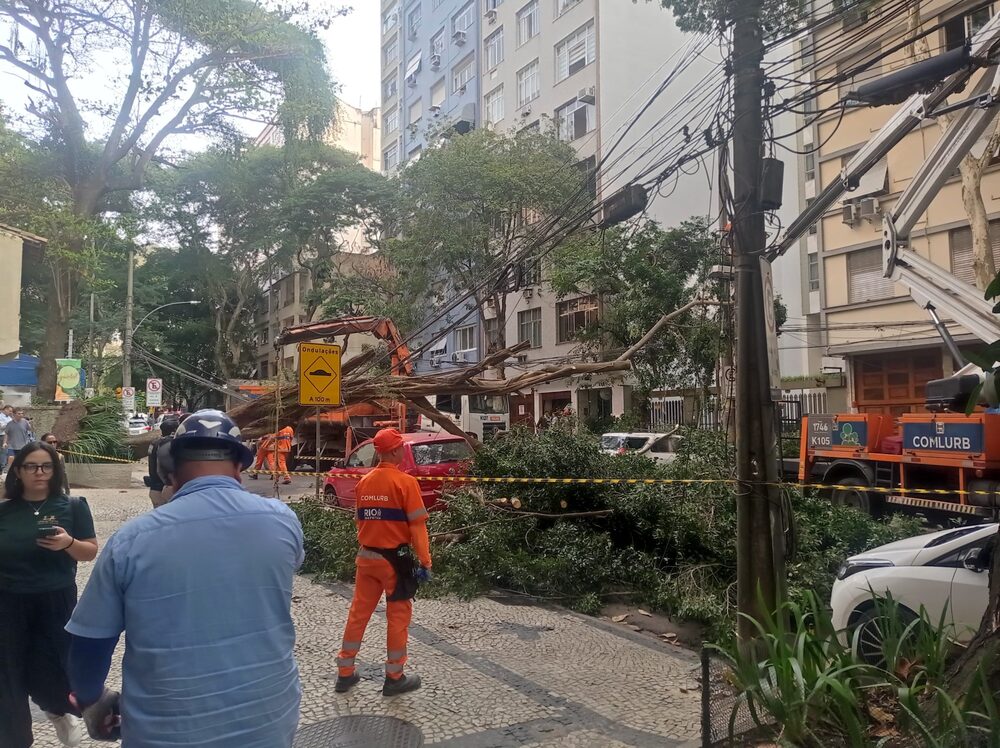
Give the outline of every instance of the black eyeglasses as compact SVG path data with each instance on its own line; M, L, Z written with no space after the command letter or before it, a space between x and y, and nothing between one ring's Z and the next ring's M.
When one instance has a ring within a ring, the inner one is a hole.
M46 463L24 463L22 467L25 471L32 472L36 474L40 473L44 475L48 475L52 473L54 468L54 464L50 462Z
M57 440L53 439L48 439L50 440L46 440L46 443L50 445L57 446L61 443Z

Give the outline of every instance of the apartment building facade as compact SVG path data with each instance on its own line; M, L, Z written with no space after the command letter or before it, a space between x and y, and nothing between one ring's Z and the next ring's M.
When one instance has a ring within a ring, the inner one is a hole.
M956 364L931 325L926 312L910 300L907 289L884 278L881 249L882 215L890 210L942 133L938 122L927 120L907 137L809 230L806 278L810 289L810 314L819 313L819 345L828 364L841 360L847 376L848 400L854 411L897 414L923 409L925 382L953 373ZM814 68L805 81L845 78L816 99L806 119L816 121L803 131L805 152L800 163L802 193L808 201L836 178L849 159L888 119L898 108L839 107L858 85L911 64L914 58L903 48L853 76L848 74L887 51L908 33L906 15L887 20L877 15L878 5L869 10L859 9L832 19L804 41L800 53L805 68ZM911 235L911 248L971 284L971 233L957 173L946 183ZM919 4L924 29L941 24L927 38L927 46L934 55L964 43L997 9L969 0L931 0ZM984 174L982 188L996 257L1000 239L1000 162L995 158ZM952 319L947 326L961 344L979 343ZM834 49L837 54L820 54L817 60L809 50ZM837 40L854 40L849 46Z

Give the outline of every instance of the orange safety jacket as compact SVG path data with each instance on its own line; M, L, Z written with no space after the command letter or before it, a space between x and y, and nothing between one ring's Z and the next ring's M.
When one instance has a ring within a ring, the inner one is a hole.
M295 431L290 427L286 426L277 433L277 448L279 452L291 452L292 440Z
M404 544L409 544L420 563L428 568L432 565L426 524L428 513L422 500L418 480L402 471L395 465L384 464L377 467L359 480L356 490L356 508L355 517L359 542L362 547L392 549Z

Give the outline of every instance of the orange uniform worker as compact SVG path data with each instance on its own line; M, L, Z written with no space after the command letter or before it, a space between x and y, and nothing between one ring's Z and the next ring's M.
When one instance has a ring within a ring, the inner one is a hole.
M292 448L292 442L294 435L294 431L290 426L286 426L277 433L277 470L283 477L283 484L291 484L291 479L288 471L287 460Z
M273 471L273 464L274 434L266 434L259 439L257 448L255 463L249 472L250 477L255 480L259 477L257 474L264 466L266 461L266 467L268 472Z
M395 695L418 689L421 683L418 675L404 675L403 668L407 658L408 627L412 616L412 598L418 581L429 581L431 561L426 523L428 514L424 505L417 480L398 469L404 455L404 442L397 429L382 429L374 437L374 446L380 457L379 466L359 480L356 491L356 522L360 547L356 560L356 578L354 594L337 663L339 672L334 691L344 694L361 679L355 670L355 661L369 620L384 592L386 596L387 650L383 696ZM417 570L406 546L412 549L421 567Z

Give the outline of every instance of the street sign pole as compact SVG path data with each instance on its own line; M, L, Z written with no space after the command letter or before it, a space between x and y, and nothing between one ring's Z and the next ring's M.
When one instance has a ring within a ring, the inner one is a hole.
M320 498L321 478L321 460L320 456L321 424L320 419L321 411L318 405L315 410L316 425L315 430L315 497L318 502Z
M299 405L315 405L315 497L318 502L320 496L322 476L321 469L321 415L323 406L341 406L341 349L339 345L300 343L298 347L299 373Z

